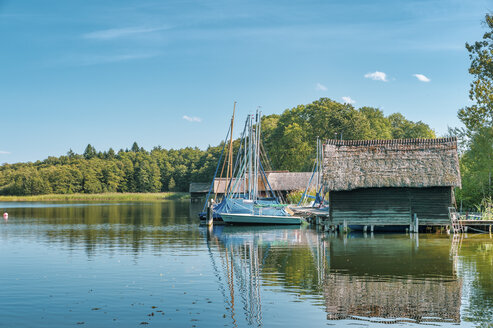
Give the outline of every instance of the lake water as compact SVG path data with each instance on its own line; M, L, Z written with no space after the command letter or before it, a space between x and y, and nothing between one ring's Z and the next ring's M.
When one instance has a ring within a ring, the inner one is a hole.
M184 201L142 203L0 203L0 209L9 210L9 220L0 222L0 327L320 327L324 326L349 327L417 327L428 326L493 327L493 238L489 235L468 235L461 238L444 235L367 234L329 235L308 227L249 227L215 226L211 229L199 226L196 214L202 206Z

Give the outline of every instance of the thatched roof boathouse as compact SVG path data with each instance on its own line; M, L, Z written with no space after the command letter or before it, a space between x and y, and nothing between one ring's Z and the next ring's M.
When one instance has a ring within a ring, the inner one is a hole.
M455 204L453 188L461 186L456 137L433 139L358 140L328 140L324 147L324 184L329 193L331 221L335 224L362 225L411 225L416 214L420 225L447 225L451 222L448 217L448 207Z

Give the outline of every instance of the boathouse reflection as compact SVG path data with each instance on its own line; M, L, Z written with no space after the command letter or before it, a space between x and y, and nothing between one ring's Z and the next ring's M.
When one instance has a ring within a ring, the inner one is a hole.
M329 320L352 319L386 323L407 322L460 322L461 290L463 285L455 272L453 250L449 239L425 238L418 240L414 237L404 238L400 235L380 235L374 238L361 234L340 237L321 234L310 229L216 226L207 231L207 240L211 262L227 308L235 325L240 315L251 325L262 326L262 287L276 286L287 292L323 306Z

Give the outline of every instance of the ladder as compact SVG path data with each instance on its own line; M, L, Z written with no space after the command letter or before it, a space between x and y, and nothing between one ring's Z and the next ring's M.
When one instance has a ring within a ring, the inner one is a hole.
M452 233L463 233L464 231L464 227L461 222L459 218L459 214L456 210L455 207L448 207L450 222L451 220Z

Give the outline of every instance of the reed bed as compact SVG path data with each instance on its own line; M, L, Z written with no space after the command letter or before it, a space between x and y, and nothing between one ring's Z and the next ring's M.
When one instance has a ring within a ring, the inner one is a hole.
M161 193L111 193L89 194L80 193L72 194L49 194L43 195L21 196L0 196L0 201L34 201L108 201L150 201L173 200L183 200L189 198L189 194L184 192L165 192Z

